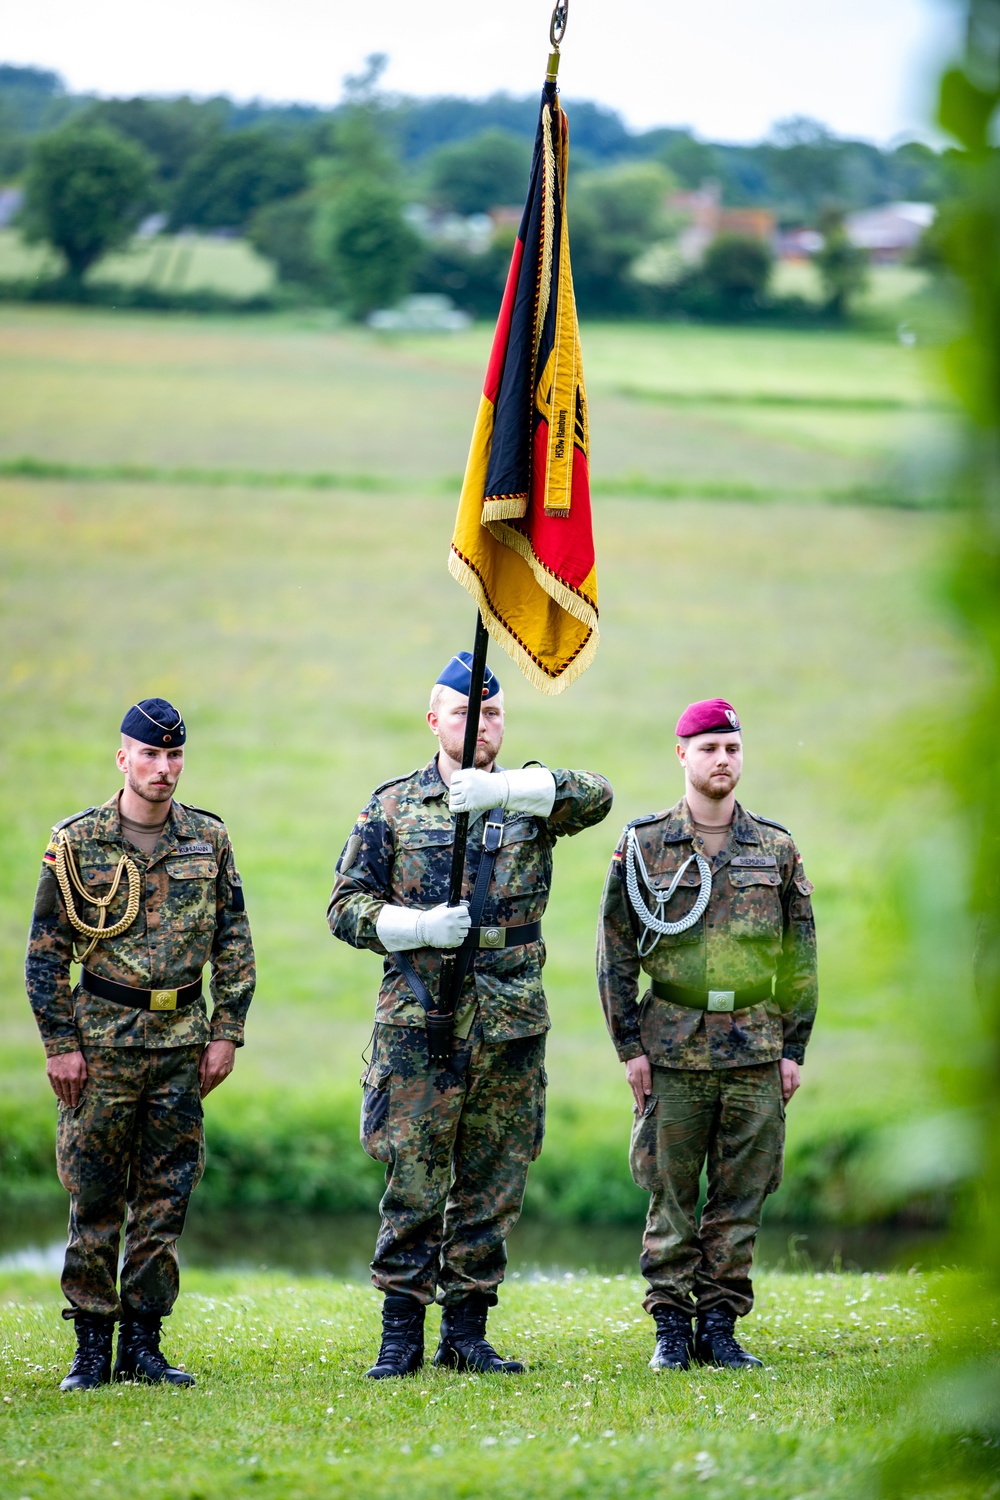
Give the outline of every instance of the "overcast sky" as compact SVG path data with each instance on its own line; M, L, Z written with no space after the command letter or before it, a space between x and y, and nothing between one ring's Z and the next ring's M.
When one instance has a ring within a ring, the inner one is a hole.
M448 93L479 96L501 89L520 94L536 89L544 71L551 0L170 0L1 0L0 60L55 68L74 90L118 95L185 92L328 103L341 97L343 75L358 71L368 53L388 53L385 88L417 95ZM708 138L758 140L776 119L803 113L821 120L836 131L884 143L903 134L928 132L932 75L953 43L960 6L953 0L654 0L572 0L560 78L567 98L588 97L617 108L633 127L684 123Z

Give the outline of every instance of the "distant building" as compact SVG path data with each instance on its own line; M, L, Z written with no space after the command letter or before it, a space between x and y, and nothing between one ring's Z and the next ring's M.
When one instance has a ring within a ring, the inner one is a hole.
M770 245L774 242L776 220L772 212L762 208L725 209L721 203L721 185L716 181L706 181L698 190L673 192L667 199L667 210L687 221L678 236L677 249L686 264L698 264L711 243L721 235L732 234L758 239Z
M6 228L10 226L22 205L24 196L23 191L16 187L0 187L0 228Z
M846 215L845 228L853 244L867 251L873 263L898 263L911 252L924 232L934 220L936 213L935 205L919 202L895 202Z
M815 230L802 228L779 231L776 239L775 248L778 258L783 261L806 262L823 247L823 236Z

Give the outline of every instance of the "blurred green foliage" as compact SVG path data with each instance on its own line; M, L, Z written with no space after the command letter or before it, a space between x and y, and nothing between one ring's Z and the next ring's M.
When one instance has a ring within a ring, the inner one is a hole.
M144 149L106 126L86 126L72 121L35 143L25 184L24 225L28 240L48 243L63 256L71 279L79 280L93 264L110 251L128 242L151 199L152 160Z
M171 228L243 229L257 208L291 197L303 189L308 179L307 157L302 143L260 128L214 138L190 159L178 181L171 213Z
M435 214L470 216L522 202L537 117L537 96L412 100L380 92L386 56L374 53L357 76L346 79L343 101L334 108L178 98L95 99L67 93L57 75L38 69L0 66L0 178L22 172L41 130L66 117L114 131L149 153L153 180L150 205L167 214L171 228L245 233L283 283L273 301L341 304L355 317L372 299L413 291L446 293L475 316L493 317L504 281L508 235L503 231L489 248L434 220ZM703 141L684 128L630 132L615 112L587 101L570 101L573 175L569 208L579 304L585 315L643 318L662 316L804 322L845 316L857 278L845 238L830 247L831 277L825 311L814 297L740 291L721 263L735 254L731 245L707 271L684 262L671 242L680 224L664 211L670 186L699 187L709 178L717 183L723 206L767 206L783 226L814 224L832 202L847 210L903 198L939 201L949 192L952 154L910 141L888 150L836 137L819 122L801 117L779 123L765 142L744 146ZM357 183L362 178L430 211L418 258L409 253L410 239L384 193L378 200L379 225L370 238L383 255L399 254L397 267L357 279L359 259L340 251L335 222L355 215L349 240L359 236ZM64 299L67 288L46 286L8 286L6 296ZM171 293L161 286L154 296L130 292L122 300L132 305L169 305ZM333 201L353 183L341 212Z
M963 315L961 329L945 351L945 368L966 416L964 450L953 481L970 517L957 542L951 597L979 653L983 669L964 731L942 760L942 774L965 813L970 861L970 904L976 927L976 988L981 1026L975 1046L957 1040L939 1067L943 1097L950 1103L953 1118L966 1118L973 1132L963 1250L980 1274L976 1283L950 1299L951 1337L935 1371L909 1397L913 1434L888 1456L881 1473L885 1496L995 1494L1000 1486L1000 1351L996 1333L1000 1311L1000 811L996 794L995 734L1000 708L1000 158L996 131L1000 116L1000 0L967 0L966 46L962 61L943 72L938 122L960 144L952 165L953 190L935 247L954 280ZM990 1330L985 1350L978 1334Z
M736 318L761 306L765 300L773 268L774 258L769 246L758 238L733 233L719 235L708 248L700 272L700 281L723 315Z
M828 312L838 321L843 321L847 315L851 304L866 288L869 277L868 257L862 249L852 243L847 232L842 211L832 208L823 213L820 221L824 242L814 259L821 277Z
M429 160L427 171L431 202L435 207L464 215L484 213L499 205L520 205L525 199L531 155L528 143L506 130L491 128L466 141L439 148Z

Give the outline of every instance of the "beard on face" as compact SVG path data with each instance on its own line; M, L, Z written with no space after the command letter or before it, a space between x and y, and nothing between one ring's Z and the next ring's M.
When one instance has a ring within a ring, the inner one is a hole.
M130 768L127 772L127 780L130 790L142 799L152 803L159 803L172 797L172 786L154 785L141 786Z
M723 801L734 790L739 780L739 774L729 770L724 777L713 781L710 776L703 778L698 776L689 768L689 775L692 787L700 794L711 800Z
M464 738L447 736L443 733L438 736L441 747L450 759L460 765L463 759L464 743ZM479 769L486 769L494 762L499 752L499 744L494 751L488 747L477 742L474 759L474 768Z

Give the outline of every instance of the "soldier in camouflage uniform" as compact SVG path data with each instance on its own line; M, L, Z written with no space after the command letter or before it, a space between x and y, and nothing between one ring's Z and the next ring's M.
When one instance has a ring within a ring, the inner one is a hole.
M752 1308L751 1263L764 1198L781 1184L785 1106L795 1091L817 1004L816 944L809 883L791 835L781 826L743 809L734 799L743 761L739 720L731 705L718 699L690 705L677 724L678 753L685 770L686 796L671 809L634 820L623 833L607 875L598 932L598 983L606 1022L636 1101L630 1161L634 1181L651 1194L640 1265L650 1288L644 1304L657 1323L652 1369L686 1369L692 1358L733 1368L762 1363L736 1343L733 1324ZM707 1165L708 1194L699 1225L696 1215L700 1174ZM640 1001L640 976L650 982ZM698 1314L692 1347L691 1312Z
M436 1363L463 1370L519 1372L520 1363L501 1360L484 1335L506 1264L505 1241L520 1212L529 1164L540 1152L544 1126L544 1047L549 1022L541 975L545 954L539 925L549 897L554 841L600 822L611 806L612 788L597 774L532 766L515 772L496 768L504 727L502 692L494 675L487 671L474 769L460 770L472 657L454 657L434 687L428 721L441 749L425 768L379 786L357 821L340 858L327 918L335 937L384 956L371 1064L363 1081L362 1144L388 1170L371 1279L384 1295L382 1345L371 1378L411 1374L422 1364L424 1308L438 1297L444 1306ZM475 953L457 1002L450 1067L429 1065L426 1011L412 986L436 998L442 949ZM480 924L471 930L468 904L447 906L455 812L487 813L486 824L471 821L465 877L466 896L474 889L488 828L503 832Z
M161 1319L170 1312L178 1292L177 1240L183 1229L188 1202L205 1166L201 1099L230 1073L255 984L254 958L242 887L226 827L217 816L172 800L183 767L185 727L177 712L163 699L147 699L131 708L123 720L118 765L126 777L124 789L103 805L57 823L43 859L26 959L26 986L47 1056L47 1073L59 1101L57 1166L72 1202L62 1283L77 1336L77 1354L62 1390L87 1389L109 1382L114 1322L121 1319L114 1376L188 1386L194 1377L168 1363L159 1349ZM211 963L212 1018L202 997L202 971ZM127 1212L120 1294L116 1287L120 1233ZM72 961L83 965L75 987L69 974Z

